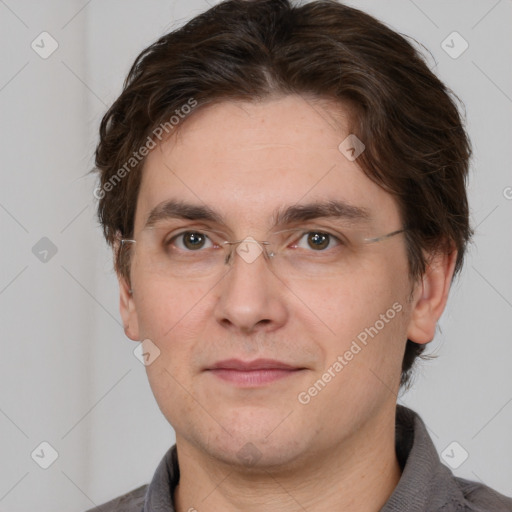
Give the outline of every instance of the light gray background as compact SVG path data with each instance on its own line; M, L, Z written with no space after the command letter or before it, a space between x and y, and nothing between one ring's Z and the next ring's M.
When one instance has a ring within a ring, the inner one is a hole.
M118 313L117 284L112 270L111 257L95 220L94 179L89 176L100 118L121 91L122 83L136 55L158 37L208 7L206 1L36 0L0 0L0 79L1 167L0 212L1 234L0 297L2 355L0 359L0 511L82 511L149 481L163 454L174 441L174 433L161 414L152 395L142 366L132 353L137 344L125 338ZM470 182L471 219L478 230L463 273L455 284L437 336L429 349L440 356L419 368L414 389L399 400L422 414L440 453L455 440L470 454L455 474L488 484L506 495L512 495L512 337L511 216L512 212L511 135L512 89L511 0L450 1L366 0L350 2L424 44L434 54L429 63L466 104L468 125L475 151ZM59 453L57 460L45 471L30 456L43 440L49 442ZM48 59L42 59L30 46L42 31L48 31L60 45ZM455 30L469 43L469 48L455 60L441 48L441 42ZM50 238L58 252L44 264L31 250L42 237Z

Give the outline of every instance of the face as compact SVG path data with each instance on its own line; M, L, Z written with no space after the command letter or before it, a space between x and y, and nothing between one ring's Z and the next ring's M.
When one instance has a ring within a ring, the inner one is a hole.
M187 279L150 265L135 250L131 266L131 296L126 282L121 278L121 309L127 333L133 340L149 340L161 352L146 368L150 384L160 408L176 432L178 442L230 464L282 465L315 457L347 442L396 398L403 354L413 319L405 242L401 234L346 252L346 270L323 276L296 275L292 278L275 270L279 267L263 255L248 263L238 252L216 275L190 274ZM287 225L272 227L276 212L293 206L337 201L367 214L364 218L318 218L299 221L291 226L318 231L342 225L377 237L403 227L395 200L365 176L355 161L350 161L337 147L349 135L347 119L341 114L334 120L328 112L327 105L295 95L258 103L221 103L195 112L183 124L178 135L163 143L147 157L137 204L134 237L140 241L149 232L159 245L184 228L200 233L201 229L222 230L230 240L266 240L272 230L291 227ZM169 200L208 208L217 213L217 220L162 218L156 228L145 228L150 213ZM300 251L317 251L307 234L300 243ZM178 250L194 250L190 243L181 237ZM332 238L325 250L340 250ZM215 250L208 240L203 250Z

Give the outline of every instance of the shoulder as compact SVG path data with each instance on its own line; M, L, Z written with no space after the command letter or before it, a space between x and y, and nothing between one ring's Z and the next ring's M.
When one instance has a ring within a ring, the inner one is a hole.
M116 498L108 502L87 511L85 512L142 512L146 492L148 485L146 484Z
M481 483L455 476L449 467L441 462L438 452L428 432L425 424L417 413L398 404L396 418L396 454L403 470L401 479L382 512L393 512L397 510L440 512L512 512L512 498L506 496Z
M472 512L512 512L512 498L506 496L483 484L457 477L454 479L464 497L466 510Z

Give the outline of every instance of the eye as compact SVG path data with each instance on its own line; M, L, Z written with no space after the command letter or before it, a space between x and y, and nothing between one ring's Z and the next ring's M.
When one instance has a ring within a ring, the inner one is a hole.
M331 248L340 244L340 241L334 236L328 233L317 231L311 231L304 234L294 246L307 249L309 248L318 251L323 251L326 249Z
M170 239L167 245L173 245L182 250L187 251L196 251L200 249L213 247L213 244L209 238L204 233L192 231L187 231L177 235Z

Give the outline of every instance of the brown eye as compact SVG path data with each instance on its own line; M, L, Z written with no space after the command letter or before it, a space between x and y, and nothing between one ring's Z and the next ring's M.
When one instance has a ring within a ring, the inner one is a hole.
M307 233L308 238L307 239L308 245L315 250L322 250L329 246L330 240L330 235L326 233L316 232Z
M206 235L200 232L192 232L188 231L180 234L174 237L173 241L176 246L180 249L192 251L196 251L205 247L208 242L211 243Z

